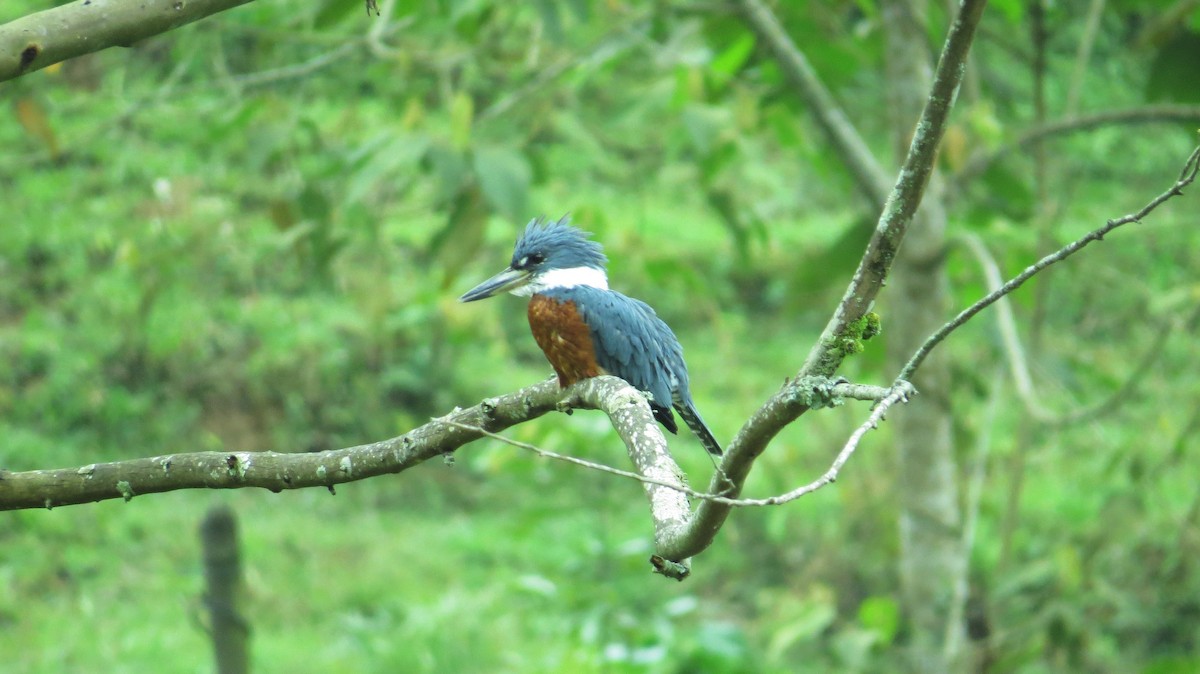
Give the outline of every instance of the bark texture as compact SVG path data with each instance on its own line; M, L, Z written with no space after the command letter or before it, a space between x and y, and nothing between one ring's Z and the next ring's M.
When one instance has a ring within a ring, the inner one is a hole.
M77 0L56 8L28 15L0 26L0 81L13 79L68 59L116 46L128 47L143 39L169 31L183 25L252 1L248 0Z
M926 362L912 382L925 394L920 405L910 406L892 419L900 468L898 478L901 600L910 627L909 668L918 673L959 671L960 654L948 651L945 645L962 643L958 638L948 639L949 630L961 631L961 625L947 626L945 616L957 614L951 610L954 584L963 572L958 495L952 442L948 368L941 351ZM946 219L941 181L934 175L893 268L886 300L889 330L886 337L890 370L899 371L911 353L944 322L947 306L944 254ZM883 5L888 58L886 77L895 143L898 153L907 148L931 82L931 56L926 49L926 3L906 0L887 0Z

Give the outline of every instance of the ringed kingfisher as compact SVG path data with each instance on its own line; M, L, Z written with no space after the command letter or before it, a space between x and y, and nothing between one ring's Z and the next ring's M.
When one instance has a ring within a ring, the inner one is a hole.
M460 302L476 301L504 292L529 297L528 318L533 336L557 374L559 385L565 387L587 378L606 374L616 376L652 396L649 403L655 419L673 434L678 432L672 406L710 454L720 457L722 449L702 419L690 395L688 375L680 341L648 304L608 289L606 261L601 245L589 239L590 235L570 225L566 216L554 223L535 217L517 240L509 267L461 296Z

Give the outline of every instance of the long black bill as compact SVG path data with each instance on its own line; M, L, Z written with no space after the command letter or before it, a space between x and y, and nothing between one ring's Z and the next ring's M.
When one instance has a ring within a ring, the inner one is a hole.
M516 289L528 283L530 275L529 271L515 270L510 267L481 283L460 297L460 302L470 302L490 297L497 294Z

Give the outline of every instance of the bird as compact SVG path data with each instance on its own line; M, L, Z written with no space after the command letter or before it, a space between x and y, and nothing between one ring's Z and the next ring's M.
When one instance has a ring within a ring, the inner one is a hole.
M649 404L654 418L673 434L678 434L673 408L711 456L722 456L722 449L698 411L690 393L688 373L681 344L672 330L648 304L608 288L607 259L600 244L590 238L590 234L571 225L566 215L553 223L540 217L531 220L517 240L509 267L460 296L460 302L472 302L506 292L529 298L527 313L532 335L556 373L559 385L564 388L581 380L605 374L621 378L640 391L649 393Z

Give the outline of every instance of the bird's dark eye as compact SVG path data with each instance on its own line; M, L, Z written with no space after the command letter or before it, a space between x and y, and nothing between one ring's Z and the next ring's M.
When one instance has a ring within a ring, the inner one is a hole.
M528 263L536 265L545 262L545 256L540 253L534 253L528 256Z

